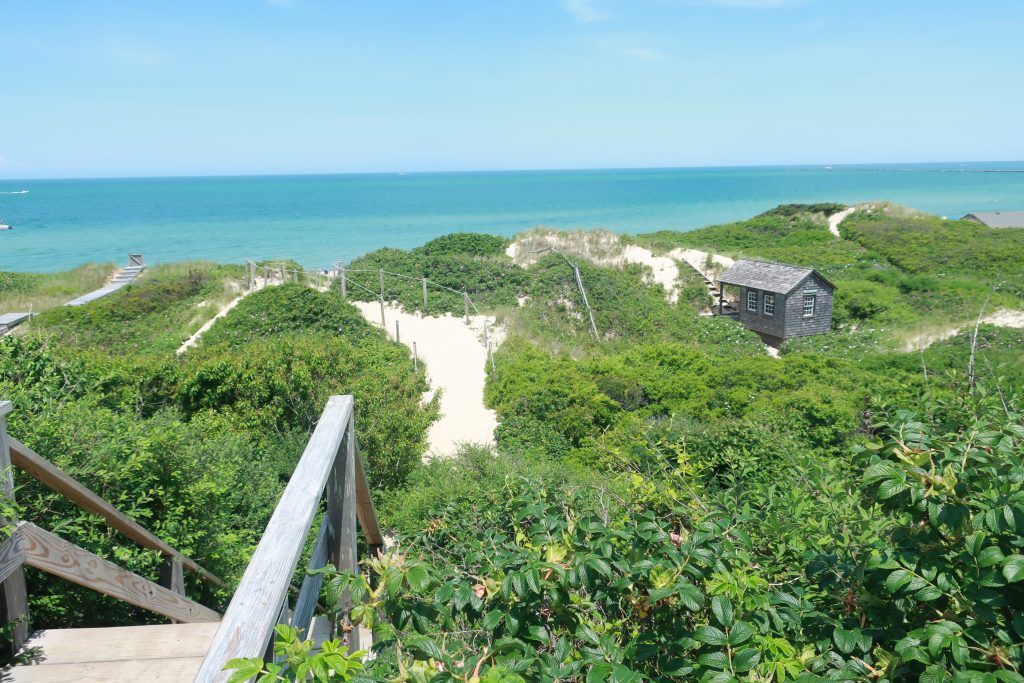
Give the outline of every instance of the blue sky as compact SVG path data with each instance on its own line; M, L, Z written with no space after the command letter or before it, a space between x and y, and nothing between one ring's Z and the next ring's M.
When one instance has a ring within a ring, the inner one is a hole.
M1010 0L509 0L502 2L435 0L238 0L158 2L0 2L0 178L629 167L954 161L1024 160L1024 1Z

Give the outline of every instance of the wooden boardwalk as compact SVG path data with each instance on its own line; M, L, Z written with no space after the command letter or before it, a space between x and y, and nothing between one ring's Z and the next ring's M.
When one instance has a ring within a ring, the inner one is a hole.
M8 313L0 314L0 335L4 334L18 325L27 320L34 314L30 312L14 312L12 313Z
M112 294L135 280L145 268L141 255L134 254L129 256L129 265L119 270L108 284L98 289L76 298L66 303L65 306L80 306Z

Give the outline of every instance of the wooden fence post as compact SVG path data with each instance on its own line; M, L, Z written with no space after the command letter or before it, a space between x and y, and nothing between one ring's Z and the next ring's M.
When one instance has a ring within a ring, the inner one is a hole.
M327 499L326 512L329 520L328 549L328 561L334 564L341 571L359 572L357 552L356 487L356 473L355 469L356 443L354 417L352 412L347 427L345 437L336 456L333 469L327 485ZM352 628L346 637L350 651L359 650L359 628ZM345 614L351 606L351 598L347 595L342 598Z
M341 294L343 298L347 299L347 280L346 269L343 262L340 267L340 282Z
M380 296L382 301L384 300L385 292L384 273L383 269L380 269L379 272Z
M426 316L427 314L428 298L427 279L424 277L422 280L422 286L423 308L423 315Z
M414 341L412 346L413 352L413 366L414 372L418 372L418 366L417 345Z
M464 305L464 317L465 323L469 324L469 303L470 301L467 293L463 291Z
M183 566L180 558L175 556L165 556L162 561L159 573L159 584L164 587L181 596L185 597L185 592L183 570ZM171 623L180 623L175 619L171 619Z
M27 602L27 591L23 568L20 564L7 578L3 583L3 609L0 613L0 619L4 623L16 623L10 642L12 655L18 651L27 639L29 631L29 618ZM14 499L13 472L6 428L6 415L14 409L10 401L0 401L0 494L13 503ZM0 526L13 525L14 519L0 518ZM10 540L16 544L20 539L13 535Z
M396 343L400 343L399 321L396 318L395 325L395 339Z

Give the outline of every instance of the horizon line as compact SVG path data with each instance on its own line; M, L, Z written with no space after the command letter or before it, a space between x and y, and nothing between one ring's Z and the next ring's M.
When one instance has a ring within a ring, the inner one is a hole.
M897 171L899 166L919 166L999 164L1024 164L1024 159L1004 160L906 161L894 162L851 162L717 165L669 166L580 167L428 170L344 171L287 172L283 173L235 173L143 175L133 176L123 175L70 176L0 178L1 183L85 180L146 180L244 178L303 177L421 175L470 174L589 172L715 170L749 169L820 170L836 168ZM1011 172L1007 169L976 169L972 172Z

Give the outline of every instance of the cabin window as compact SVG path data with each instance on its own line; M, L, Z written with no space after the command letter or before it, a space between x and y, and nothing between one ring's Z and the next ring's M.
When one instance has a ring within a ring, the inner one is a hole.
M812 295L803 295L803 317L813 317L815 312L816 296L812 294Z
M757 305L758 295L757 291L753 291L747 290L747 310L751 312L757 312Z
M765 315L774 316L775 300L775 296L770 294L765 294L763 298L763 312Z

